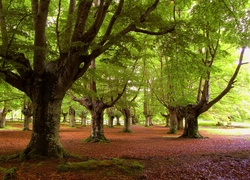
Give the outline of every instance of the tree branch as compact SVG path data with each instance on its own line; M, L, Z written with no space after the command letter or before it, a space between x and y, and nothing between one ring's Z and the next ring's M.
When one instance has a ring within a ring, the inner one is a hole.
M155 32L142 29L137 28L133 28L135 29L132 31L137 32L150 35L163 35L164 34L173 32L175 30L175 26L174 26L170 28L168 28L166 29L161 31Z
M78 9L76 24L74 30L72 38L72 42L76 42L81 40L79 39L81 39L85 28L86 22L88 18L89 12L93 2L93 0L87 0L89 1L83 0L79 2Z
M235 83L235 80L239 72L240 68L244 63L242 63L245 49L247 47L242 47L242 49L240 55L239 61L234 73L228 83L224 90L216 97L211 101L207 104L203 106L200 112L202 113L207 111L210 108L216 103L220 100L233 88L233 84Z
M34 70L39 74L41 74L42 73L44 69L44 65L46 58L46 33L47 19L49 8L50 0L42 0L44 1L40 1L40 3L38 6L38 12L37 9L36 9L32 11L37 11L37 14L35 14L35 37L34 46L35 44L34 53ZM32 7L37 7L37 0L36 0L31 1L35 3L36 4L32 4Z
M27 84L27 80L24 79L17 75L18 74L12 73L14 72L0 70L0 73L4 74L5 78L4 76L4 81L8 83L12 86L26 93L28 93L27 88L28 88Z
M101 1L95 20L91 27L90 27L86 33L84 33L81 39L84 42L89 43L93 41L98 33L103 23L107 13L107 11L112 1L110 0L106 0L108 1Z
M104 35L104 37L102 41L99 43L103 45L106 41L108 36L111 34L112 30L116 20L120 14L121 13L124 2L124 0L120 0L117 8L109 23L108 27Z

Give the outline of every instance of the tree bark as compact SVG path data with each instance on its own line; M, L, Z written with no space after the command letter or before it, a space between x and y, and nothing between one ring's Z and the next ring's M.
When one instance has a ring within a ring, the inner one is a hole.
M5 126L6 120L6 116L9 111L8 110L5 106L4 108L0 113L0 128L4 128Z
M32 103L28 103L26 107L26 104L25 106L22 110L22 112L24 116L24 126L23 131L30 131L29 124L31 121L31 117L33 116L32 107Z
M107 108L108 120L108 125L110 128L115 127L113 125L114 117L115 119L114 111L115 111L114 107L109 107L111 108Z
M165 114L161 113L161 114L165 119L166 124L165 127L170 127L170 114Z
M92 119L91 126L91 135L84 141L87 142L108 142L107 138L104 136L104 132L103 117L105 108L103 103L99 101L93 101L91 106L87 109L90 111Z
M129 108L123 108L122 113L124 116L124 130L123 128L122 132L132 132L131 128L130 130L131 113Z
M168 108L169 112L170 124L170 129L168 133L171 134L176 134L177 132L178 127L177 112L175 107L170 107L172 108Z
M70 115L69 126L71 127L75 127L75 120L76 122L75 117L75 111L70 105L69 110L69 117Z
M62 110L63 120L62 122L65 122L63 123L67 122L67 118L68 112L63 112Z
M199 110L196 105L188 105L187 107L186 105L185 120L185 126L183 134L179 137L184 138L203 138L203 136L199 133L198 126L198 116L200 115Z
M81 120L81 124L82 126L86 126L86 125L87 111L82 111L80 115Z
M43 157L52 157L59 158L63 157L67 154L62 147L60 140L59 133L60 122L61 106L64 95L55 99L54 95L59 93L45 87L51 87L49 82L47 86L46 80L42 85L36 87L33 91L34 92L32 97L33 107L33 127L32 136L30 141L28 145L22 154L22 158L28 159L32 158Z

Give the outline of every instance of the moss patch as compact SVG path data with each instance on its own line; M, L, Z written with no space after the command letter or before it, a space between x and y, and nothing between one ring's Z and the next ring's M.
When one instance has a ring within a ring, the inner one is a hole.
M69 162L59 165L58 165L57 169L62 172L73 171L87 171L105 169L114 168L120 172L129 175L134 175L134 174L142 172L142 171L144 168L144 164L140 163L140 162L128 159L124 159L114 158L110 160L90 160L82 162Z

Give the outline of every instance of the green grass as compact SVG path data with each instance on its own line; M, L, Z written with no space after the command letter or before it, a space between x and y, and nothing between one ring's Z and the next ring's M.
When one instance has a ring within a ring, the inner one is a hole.
M216 127L217 122L215 121L210 121L206 120L208 121L204 120L199 120L198 123L199 126L203 126L208 127L206 126L211 127Z
M62 164L61 164L56 168L60 171L64 171L62 172L69 171L84 171L99 170L105 168L110 168L114 167L119 171L123 173L131 175L141 172L144 168L144 164L141 163L137 161L126 159L112 158L114 159L108 160L90 160L82 162L69 162Z

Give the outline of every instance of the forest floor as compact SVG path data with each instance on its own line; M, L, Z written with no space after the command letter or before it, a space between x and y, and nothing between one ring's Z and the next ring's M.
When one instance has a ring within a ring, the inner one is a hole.
M146 179L150 180L167 179L173 180L182 179L193 179L244 180L250 179L250 128L242 127L233 127L229 128L217 127L212 128L204 127L200 127L200 133L210 138L198 139L186 139L178 138L183 131L179 131L176 135L167 134L168 128L161 126L156 126L146 127L138 125L130 126L134 133L121 133L122 126L116 126L112 128L105 127L105 136L111 141L108 143L85 143L81 141L90 135L90 126L85 127L79 126L71 128L66 125L61 125L60 132L61 142L66 151L71 154L78 155L78 157L67 158L62 160L50 159L41 159L37 160L21 161L17 158L6 160L1 159L0 164L0 180L8 173L7 179L35 180L73 180L82 179L101 180ZM5 157L10 157L9 155L22 152L29 142L31 135L31 131L22 131L22 123L9 123L6 129L0 129L0 156ZM60 167L71 164L71 168L63 171Z

